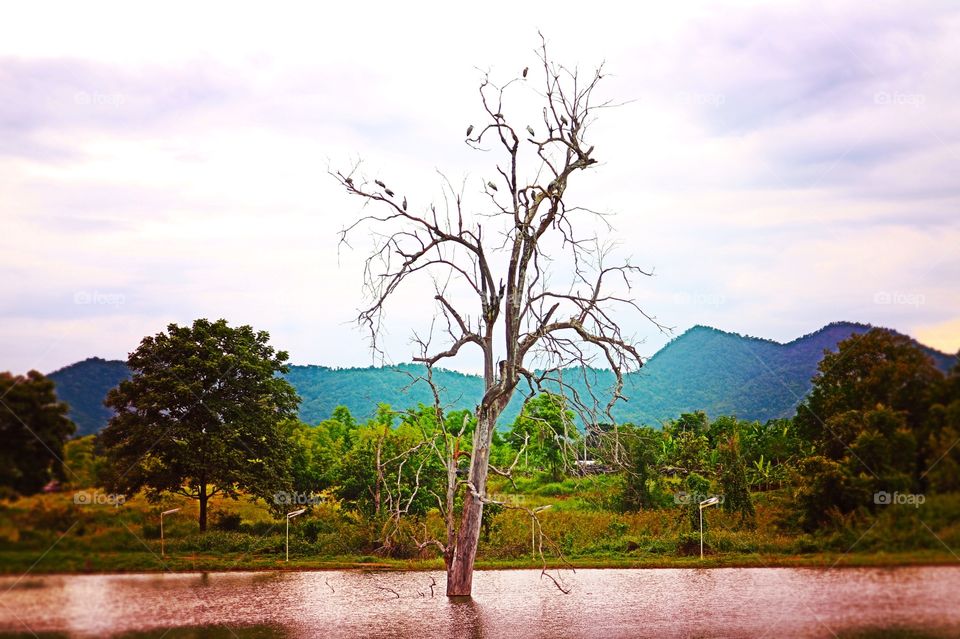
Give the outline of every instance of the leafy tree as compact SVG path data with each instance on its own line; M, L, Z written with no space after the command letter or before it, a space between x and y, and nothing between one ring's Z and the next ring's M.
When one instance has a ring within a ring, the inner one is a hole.
M68 480L71 485L77 487L90 487L100 485L102 480L106 475L106 460L101 454L96 435L88 435L72 439L66 442L64 448L64 465L70 469Z
M313 427L296 420L289 423L289 435L293 452L291 463L292 480L295 492L316 493L331 488L337 484L342 473L341 465L356 439L359 426L349 410L343 406L337 406L330 417Z
M620 440L624 449L623 470L623 487L620 498L622 508L627 511L635 511L656 507L654 495L651 489L651 484L656 482L658 477L656 465L657 465L661 434L650 427L638 427L628 424L621 427Z
M928 417L930 421L928 432L929 464L923 472L923 476L929 480L930 487L939 491L953 491L960 490L960 448L957 444L960 439L960 353L957 354L957 363L937 390L937 400L931 408Z
M699 435L691 430L685 430L680 432L673 437L672 455L668 463L673 466L680 476L685 477L692 473L703 473L707 471L707 454L709 450L709 443L705 435Z
M386 482L386 465L398 452L396 442L391 436L394 417L391 407L385 404L380 404L375 417L357 429L350 448L346 452L339 467L339 471L336 481L336 493L339 498L348 502L350 507L368 515L379 515L382 508L384 483Z
M224 320L197 319L192 326L168 325L167 331L144 339L127 361L133 375L108 394L106 404L117 412L101 435L115 471L109 483L117 491L134 492L145 487L149 498L157 499L162 491L175 492L199 501L199 530L206 531L208 499L220 493L235 499L241 491L267 499L273 505L272 495L290 488L291 446L285 422L295 418L299 400L293 388L279 375L287 372L287 353L269 346L269 333L244 326L233 328Z
M931 454L931 465L925 473L932 489L941 492L956 491L960 490L960 449L957 443L960 439L960 401L955 401L945 406L941 405L936 406L933 411L933 418L940 424L931 436L928 444Z
M398 514L421 515L437 504L435 495L443 492L442 484L445 478L442 467L425 446L423 432L407 418L394 427L396 415L389 405L381 404L375 417L358 429L352 447L343 458L336 490L338 497L346 501L349 507L374 518Z
M53 382L37 371L31 371L25 376L15 376L8 372L0 373L0 490L26 495L38 493L51 479L64 479L63 454L65 440L75 431L75 426L67 417L69 406L57 400Z
M868 501L869 489L863 485L862 478L853 476L845 465L821 455L807 457L799 463L799 481L794 497L802 527L808 531L813 531L832 522L837 515L851 512L863 506Z
M831 522L836 516L859 510L872 510L877 506L874 496L879 492L909 491L913 482L916 442L913 432L908 428L905 414L879 405L876 409L864 411L852 410L828 418L826 425L837 437L850 443L836 458L833 447L829 447L829 454L813 455L800 464L800 475L796 499L804 528L811 530Z
M528 458L532 458L535 466L547 469L554 481L560 480L566 463L566 455L573 442L570 431L573 430L574 413L566 408L566 401L563 396L545 392L537 395L528 401L514 422L506 438L515 450L520 450L526 440Z
M719 459L719 476L720 490L724 496L723 509L729 513L739 513L741 524L753 524L755 517L755 510L750 496L745 463L742 457L739 433L735 432L718 445Z
M689 523L692 531L700 531L700 512L699 503L707 497L710 491L710 480L698 473L690 473L684 480L684 486L686 490L687 499L685 504ZM704 518L703 525L704 532L708 529L706 518Z
M782 480L782 471L793 467L799 459L813 453L810 445L799 434L793 419L775 419L764 423L752 422L745 424L741 430L741 451L745 462L752 467L758 462L762 465L770 466L772 470L770 477Z
M668 423L667 430L673 435L677 435L684 432L689 432L697 436L702 435L706 435L710 426L708 418L705 412L701 411L696 411L692 413L683 413L676 419Z
M865 411L881 406L904 413L907 427L919 435L923 433L927 414L935 387L944 378L931 359L911 338L878 327L860 335L854 335L839 343L837 352L826 352L819 365L810 393L798 407L795 421L800 435L831 459L841 459L856 433L839 433L830 428L828 421L833 417L852 410Z
M794 421L801 437L809 441L814 450L802 465L796 499L804 526L809 529L827 523L837 513L844 514L859 509L872 509L875 505L872 495L879 491L907 490L924 482L926 468L937 439L931 436L931 404L943 382L943 376L936 368L932 359L909 338L883 329L874 329L839 342L837 353L827 352L819 365L810 394L800 405Z

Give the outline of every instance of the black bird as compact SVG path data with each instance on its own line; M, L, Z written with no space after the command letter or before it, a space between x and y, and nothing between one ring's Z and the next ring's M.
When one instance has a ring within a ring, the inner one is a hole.
M375 179L375 184L382 188L386 188L384 183L381 180L377 179L376 181Z
M391 190L387 188L384 188L385 192L389 197L393 197L394 196L394 192Z
M468 137L472 134L474 127L473 125L469 125L467 130L466 131L466 136Z
M527 131L531 137L535 136L535 132L533 128L532 127L528 125L526 128Z
M498 189L496 185L496 184L491 181L488 181L487 186L494 191L497 191Z
M403 210L406 211L407 209L407 200L405 196L404 196L403 200L402 205Z
M561 114L560 121L563 126L565 126L569 123L568 122L565 116Z
M353 185L353 181L351 177L346 177L344 181L345 181L345 183L352 187Z
M522 74L523 78L526 78L528 74L528 67L525 67L523 70Z

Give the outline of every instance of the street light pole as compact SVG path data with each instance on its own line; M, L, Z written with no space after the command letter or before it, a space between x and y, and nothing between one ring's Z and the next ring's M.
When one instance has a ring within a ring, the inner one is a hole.
M295 517L298 516L306 511L306 509L299 509L286 514L286 557L285 561L288 562L289 560L289 534L290 520Z
M699 512L700 534L700 555L701 561L704 557L703 544L703 509L717 504L721 501L719 496L714 496L700 502L699 503Z
M531 520L531 549L532 557L536 557L536 543L535 538L536 526L535 526L537 514L552 507L552 503L548 505L536 508L530 512Z
M164 530L163 519L165 515L171 514L180 511L180 508L175 508L161 512L160 517L161 548L161 556L164 557L165 555L165 549Z

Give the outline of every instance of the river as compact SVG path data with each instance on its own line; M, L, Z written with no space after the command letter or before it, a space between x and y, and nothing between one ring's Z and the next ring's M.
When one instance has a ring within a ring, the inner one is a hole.
M443 573L355 571L203 573L0 577L0 637L104 637L257 639L331 637L771 637L886 637L960 636L960 566L931 567L802 569L772 568L607 570L560 571L566 594L538 571L477 571L472 601L451 601L443 596Z

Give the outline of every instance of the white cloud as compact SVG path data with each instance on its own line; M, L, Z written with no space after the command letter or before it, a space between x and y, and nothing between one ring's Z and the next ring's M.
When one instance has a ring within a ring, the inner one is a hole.
M7 369L51 369L89 355L123 358L141 336L199 316L223 317L269 330L295 361L349 366L369 362L362 334L348 324L360 303L362 250L338 252L337 231L360 211L325 172L363 157L367 171L402 186L415 207L440 197L439 168L456 181L467 175L470 194L489 172L489 154L472 152L461 143L464 128L478 119L476 64L508 75L533 62L538 27L548 35L555 57L587 67L604 59L610 72L605 95L629 103L605 113L592 131L602 165L573 188L578 201L612 213L621 251L658 273L636 292L648 310L680 330L697 323L786 340L837 319L862 320L935 336L941 349L960 348L960 299L950 291L960 275L957 168L960 161L959 45L951 35L960 13L948 5L775 5L694 3L683 7L555 4L548 13L513 3L507 13L441 4L415 13L403 5L298 5L269 11L216 3L167 5L152 15L122 2L100 5L103 16L70 2L20 6L0 27L0 269L0 346ZM390 309L392 358L407 360L409 331L427 319L418 291L408 291ZM77 292L124 296L124 305L76 305ZM924 304L876 304L877 292L924 294ZM649 337L649 355L665 340L639 321L629 328Z

